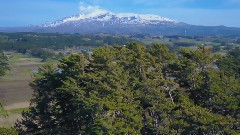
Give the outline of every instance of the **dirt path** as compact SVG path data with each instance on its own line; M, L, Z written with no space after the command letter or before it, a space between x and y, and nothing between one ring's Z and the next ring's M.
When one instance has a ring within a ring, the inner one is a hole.
M9 110L13 110L17 109L28 108L30 103L28 102L18 102L20 103L15 103L8 105L4 106L4 109L8 111Z

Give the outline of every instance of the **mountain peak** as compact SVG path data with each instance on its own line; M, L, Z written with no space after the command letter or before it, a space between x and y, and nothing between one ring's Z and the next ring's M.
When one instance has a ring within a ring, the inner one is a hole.
M144 24L142 25L151 24L156 24L165 22L172 23L177 23L177 21L167 18L157 15L149 14L145 14L127 13L115 13L105 10L99 9L92 12L85 14L82 13L80 14L64 18L64 19L53 22L47 23L40 26L45 27L55 27L69 23L74 23L84 21L92 22L90 21L107 22L115 23L134 24Z

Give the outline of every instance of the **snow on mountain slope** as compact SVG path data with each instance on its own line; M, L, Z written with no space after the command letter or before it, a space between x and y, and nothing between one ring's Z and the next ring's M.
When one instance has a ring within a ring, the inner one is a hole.
M51 33L69 33L76 34L74 33L87 34L97 34L101 33L112 34L140 34L163 35L176 35L199 36L240 36L240 28L227 27L223 26L203 26L193 25L182 22L178 22L174 20L156 15L148 14L123 13L115 13L102 9L97 6L90 6L80 3L79 12L82 13L77 15L64 18L64 19L35 26L33 25L26 27L0 28L0 32L28 32Z
M40 26L43 27L55 27L66 24L70 24L73 23L76 27L77 25L77 23L84 22L96 22L94 21L103 22L110 22L110 24L136 24L140 25L153 24L157 24L161 23L164 24L164 22L173 23L178 23L177 21L167 18L156 15L148 14L144 14L126 13L113 13L109 11L103 10L97 10L97 11L89 13L90 14L81 14L73 16L68 17L62 20L60 20L53 22L47 23Z

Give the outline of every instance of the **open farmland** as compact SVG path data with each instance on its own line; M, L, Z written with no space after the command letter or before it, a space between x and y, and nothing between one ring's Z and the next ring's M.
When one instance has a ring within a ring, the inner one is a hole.
M10 71L8 71L7 75L0 79L0 99L2 100L3 104L5 110L10 110L22 108L27 108L29 105L29 100L31 99L32 93L33 92L28 84L32 81L33 77L33 70L37 70L39 66L43 64L40 59L36 58L31 58L26 55L19 54L10 52L9 52L7 53L6 53L9 59L10 65Z

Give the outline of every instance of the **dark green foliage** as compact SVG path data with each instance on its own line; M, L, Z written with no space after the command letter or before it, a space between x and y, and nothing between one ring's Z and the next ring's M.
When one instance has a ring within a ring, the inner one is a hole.
M230 127L234 127L234 119L233 119L219 115L214 114L209 111L209 110L193 104L188 98L181 96L179 99L179 103L173 115L172 114L174 120L170 125L170 129L174 129L175 133L174 132L172 133L177 135L176 131L180 133L177 134L183 134L183 135L187 134L215 134L213 135L220 134L235 134L239 133L232 130L228 128Z
M1 50L0 51L0 76L6 75L5 74L7 69L8 70L9 69L7 61L8 61L7 58Z
M95 48L96 46L100 46L104 44L114 45L115 44L123 44L129 41L133 41L132 39L128 39L124 37L120 36L112 37L114 36L98 35L81 35L77 34L73 35L67 34L52 34L26 33L0 33L0 49L8 51L15 51L19 53L27 54L35 57L42 58L44 62L47 58L57 58L61 57L61 54L57 54L52 51L53 50L63 50L66 48L78 47L78 48L80 52L80 48Z
M222 75L222 71L211 68L210 64L214 62L216 58L211 56L211 50L204 47L200 47L196 51L185 49L181 49L181 56L179 59L173 54L169 52L166 46L158 44L153 44L149 50L144 46L133 42L122 46L116 45L112 47L106 45L95 50L91 60L87 61L83 55L73 55L61 59L57 69L50 66L45 66L39 70L35 80L31 85L34 90L34 93L29 112L24 112L22 120L16 123L16 128L20 134L29 135L61 134L84 135L115 135L126 134L139 135L137 134L148 135L152 134L161 135L177 135L200 134L239 134L239 101L240 90L239 80L231 76ZM62 72L56 72L58 68Z
M193 100L195 104L202 107L207 109L214 114L219 114L226 117L232 118L232 128L235 129L236 127L239 128L237 123L239 123L240 99L240 89L239 80L233 76L225 75L222 71L214 69L209 65L215 61L215 57L210 55L211 53L209 49L202 47L197 50L193 51L187 50L189 49L182 50L182 58L180 59L179 70L177 77L177 79L181 87L184 88L186 93L189 94L189 98Z
M219 45L214 45L213 48L213 53L218 52L221 50L221 46Z
M178 46L187 47L194 46L195 44L196 43L188 42L175 42L174 45Z
M132 39L128 39L124 37L120 36L115 36L93 35L83 35L77 34L73 35L67 34L50 34L44 33L46 34L36 33L0 33L0 48L8 50L13 49L19 52L23 52L23 53L27 50L25 49L36 48L43 48L56 49L54 50L60 49L64 49L64 47L81 46L100 46L104 44L114 45L115 44L124 44L129 41L133 41Z
M236 47L235 49L231 50L227 56L222 58L217 61L217 64L221 71L222 71L227 75L231 75L229 76L234 75L236 77L240 78L240 63L239 65L240 61L240 48Z

